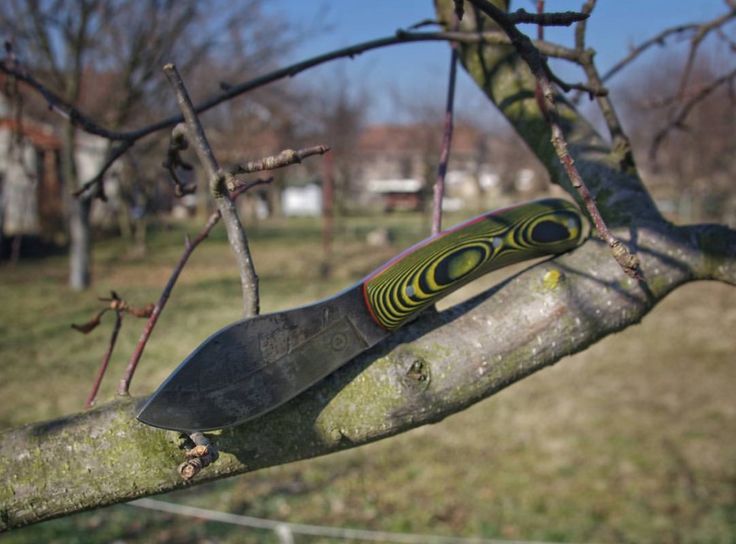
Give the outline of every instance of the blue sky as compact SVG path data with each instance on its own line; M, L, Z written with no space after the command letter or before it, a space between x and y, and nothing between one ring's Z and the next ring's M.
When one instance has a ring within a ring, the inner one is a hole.
M444 100L449 54L446 44L423 43L397 46L366 53L352 60L342 60L297 77L317 86L328 85L346 79L355 92L367 93L372 119L378 121L402 120L406 115L403 104L413 101L440 105ZM403 28L421 20L433 17L432 0L270 0L269 7L278 11L280 16L286 14L296 25L322 29L300 40L290 61L300 59L358 42L393 34L397 28ZM724 0L600 0L589 23L588 44L597 50L597 63L602 72L627 53L629 47L672 25L709 19L725 11ZM461 109L485 108L484 100L464 72L459 79L458 100ZM547 10L577 10L584 0L547 0ZM548 39L572 45L572 30L564 28L547 29ZM512 6L534 10L534 3L530 0L516 0ZM571 80L580 80L575 71L565 72L564 77ZM728 29L733 36L736 27L733 23ZM529 32L535 31L528 25Z

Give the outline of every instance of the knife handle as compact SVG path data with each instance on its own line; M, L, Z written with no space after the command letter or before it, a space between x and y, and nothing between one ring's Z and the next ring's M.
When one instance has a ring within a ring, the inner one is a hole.
M392 331L414 317L429 305L483 274L525 260L562 253L579 246L583 235L584 218L574 205L562 199L543 199L487 213L444 231L417 244L398 255L365 278L362 283L365 302L374 320L384 329Z

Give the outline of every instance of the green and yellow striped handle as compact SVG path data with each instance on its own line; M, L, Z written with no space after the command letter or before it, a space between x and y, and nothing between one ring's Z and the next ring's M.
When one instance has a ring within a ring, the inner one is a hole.
M415 245L385 264L363 280L363 293L365 302L374 320L387 331L395 330L437 300L485 273L525 260L562 253L579 245L583 236L584 219L574 205L561 199L544 199L488 213L454 227Z

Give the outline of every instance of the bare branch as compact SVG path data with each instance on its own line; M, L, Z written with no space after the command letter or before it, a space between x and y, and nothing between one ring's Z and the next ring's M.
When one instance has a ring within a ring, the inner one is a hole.
M523 9L518 9L517 11L507 14L508 21L512 24L536 24L542 26L569 26L574 23L587 19L589 15L584 13L570 11L562 12L534 13L527 12Z
M85 408L90 408L94 405L98 391L109 364L112 354L114 350L119 332L122 324L123 312L119 310L115 312L115 322L108 345L97 373L91 390L85 403Z
M613 147L620 158L619 163L624 171L635 167L634 157L630 140L625 132L611 100L606 95L600 94L595 98L605 121L611 137ZM592 87L603 88L603 81L594 62L594 52L586 49L585 41L587 29L587 21L582 21L577 24L575 31L575 38L576 50L579 54L580 64L586 75L589 83ZM587 0L582 9L584 13L591 14L596 5L596 0Z
M300 163L305 158L315 155L322 155L328 152L330 148L324 145L319 145L297 150L287 149L274 156L265 157L254 161L250 161L242 165L238 165L230 169L230 173L234 175L246 174L268 170L272 170ZM234 189L229 187L230 191Z
M442 230L442 208L445 190L445 181L450 155L453 131L453 116L458 54L456 45L451 43L450 70L448 76L448 86L446 102L444 125L442 141L436 181L434 186L432 222L431 231L434 236ZM459 18L456 12L457 19L455 23L457 29Z
M134 145L135 140L123 140L118 145L112 146L109 150L105 161L95 176L83 184L71 194L76 197L81 197L97 185L102 183L105 175L115 162L121 157Z
M686 24L675 26L664 30L651 38L646 40L637 46L633 47L627 55L611 67L601 78L603 82L607 81L628 65L638 58L642 54L654 45L663 46L667 38L674 35L679 35L696 29L699 26L696 24Z
M578 192L595 225L599 235L609 246L615 259L626 273L632 277L639 278L638 261L625 245L610 232L587 186L578 171L568 151L568 145L558 120L559 116L555 102L555 93L547 75L549 70L544 60L529 38L518 30L507 14L486 0L469 0L473 5L491 18L506 32L521 58L526 62L541 88L542 99L542 111L551 129L551 141L561 163L573 186Z
M291 77L316 66L342 58L352 58L364 52L398 44L428 41L452 41L460 43L510 44L507 36L499 32L466 33L460 32L408 32L400 29L395 35L364 42L336 50L304 60L239 84L232 85L202 102L194 107L195 113L202 113L226 101L281 79ZM96 184L100 183L105 173L114 161L123 155L137 141L161 130L170 129L185 119L181 115L169 117L131 131L114 131L94 122L91 118L46 87L26 70L5 61L0 64L0 72L15 77L35 91L44 98L52 109L84 131L114 141L122 142L113 148L103 168L90 180L84 183L76 195L81 195ZM544 42L535 44L545 56L577 62L578 55L574 50L555 44Z
M246 234L233 202L228 195L227 189L232 183L232 175L222 171L213 153L183 82L173 64L168 64L163 69L176 93L178 103L188 128L189 138L193 140L194 148L206 172L209 182L210 192L214 199L223 218L231 248L236 258L241 281L244 315L247 317L259 314L258 279L250 252Z
M128 396L131 382L146 345L178 279L180 274L194 249L206 238L220 219L219 211L212 214L205 225L195 239L191 242L187 239L184 250L177 263L150 315L133 352L118 386L118 395Z
M689 82L691 73L696 59L699 48L704 39L712 32L719 29L726 23L736 17L736 8L732 6L730 11L708 22L698 25L695 31L695 35L691 38L691 42L687 60L681 78L678 93L678 97L683 97Z
M688 116L695 106L704 100L715 91L722 86L732 83L736 78L736 68L729 72L715 79L709 83L703 86L695 93L681 104L674 115L671 117L665 126L658 130L653 139L649 154L652 160L656 159L659 148L672 130L678 128L682 128Z
M448 41L463 43L510 44L509 38L500 32L465 33L461 32L409 32L400 29L395 35L365 42L319 55L274 71L243 83L230 86L194 107L195 113L202 113L228 100L283 78L292 77L306 70L340 58L351 58L374 49L405 43L428 41ZM24 69L5 61L0 64L0 72L13 76L30 87L43 97L52 109L84 131L120 143L111 149L105 164L95 176L83 184L74 194L80 196L102 181L104 175L114 162L123 155L139 140L161 130L168 129L185 120L181 115L167 118L131 131L114 131L94 122L91 118L50 90ZM536 42L535 44L545 56L578 62L578 55L574 50L547 42ZM580 89L590 94L598 94L601 90L556 80L563 89Z
M705 23L693 23L678 25L665 29L654 36L646 40L637 46L633 47L629 53L606 72L601 78L603 82L607 81L653 46L663 46L668 38L693 32L696 35L691 38L692 42L699 45L700 41L710 32L714 30L718 31L721 27L736 16L736 7L730 5L731 11Z

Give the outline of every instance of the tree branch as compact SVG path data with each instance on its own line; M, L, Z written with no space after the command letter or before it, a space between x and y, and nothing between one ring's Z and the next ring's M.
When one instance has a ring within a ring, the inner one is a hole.
M433 195L433 208L431 232L434 236L442 230L442 209L445 191L445 184L451 149L453 130L454 103L458 57L456 44L451 44L450 68L448 76L448 88L446 98L445 115L442 140L439 161ZM459 25L459 20L456 18L453 25L455 31Z
M650 158L654 161L660 147L671 131L676 128L682 128L686 120L693 108L703 101L712 93L721 87L736 80L736 69L733 70L716 78L712 81L702 86L698 91L678 105L676 111L664 126L657 131L652 140L652 144L649 151Z
M601 242L590 241L574 252L533 267L480 296L441 313L429 313L274 412L238 427L207 435L218 449L220 458L187 485L176 470L181 456L178 434L143 425L133 418L140 399L120 400L85 413L9 430L0 435L0 530L6 530L74 512L141 497L357 446L440 420L569 355L582 350L607 335L639 322L648 311L674 288L690 280L720 276L736 283L736 231L714 226L675 228L659 222L639 225L631 234L642 260L642 268L649 279L649 289L624 275Z
M460 43L508 44L510 39L501 32L410 32L403 30L398 30L395 35L364 42L312 57L239 84L229 86L224 90L215 94L194 107L194 111L199 114L231 99L281 79L293 77L306 70L340 58L352 58L365 52L398 44L431 41L452 41ZM159 131L169 129L185 120L181 115L169 117L131 131L122 131L112 130L97 123L83 112L46 87L25 68L16 66L7 59L0 63L0 72L13 77L27 85L45 99L50 108L79 128L91 134L121 143L111 150L108 159L100 170L92 179L85 182L77 193L81 194L100 181L113 162L123 155L137 141ZM574 62L578 61L577 51L547 42L534 42L542 53L549 57L559 58Z
M549 78L550 71L545 60L529 38L515 27L513 18L488 0L468 0L478 10L478 14L483 13L501 28L508 36L518 56L528 67L534 79L534 88L542 90L534 95L541 97L538 102L542 115L549 126L551 143L562 167L577 195L593 220L598 234L609 246L615 259L626 273L635 278L640 279L637 257L612 233L598 207L595 199L579 171L571 154L561 121L561 117L556 104L556 94Z
M319 145L298 150L286 149L275 156L271 156L248 162L242 165L237 165L229 171L234 175L248 174L266 170L272 170L300 163L305 158L315 155L322 155L328 152L330 148L324 145Z
M245 317L257 315L259 310L258 278L251 255L246 234L237 212L234 202L229 198L228 187L233 186L232 175L222 171L211 149L185 87L174 65L170 63L164 67L164 71L176 93L178 103L188 128L189 136L194 142L195 150L206 172L209 182L210 190L225 225L231 248L236 258L241 281L244 313Z
M124 396L128 395L131 382L141 358L146 345L171 294L180 274L194 250L209 234L220 219L220 214L219 210L211 215L205 225L195 239L191 241L187 238L184 249L158 300L152 310L127 365L118 385L118 394Z

